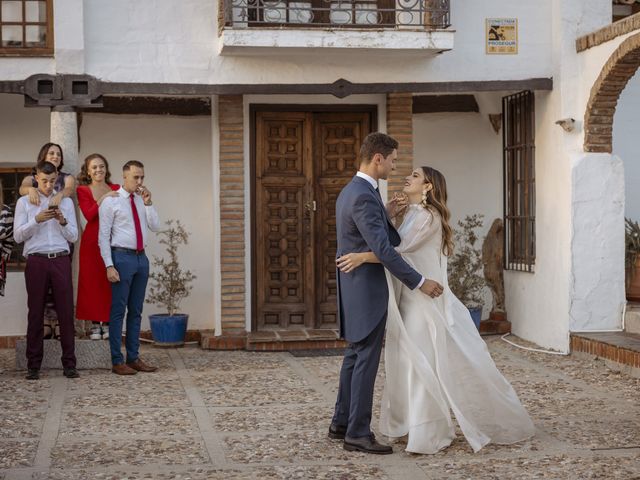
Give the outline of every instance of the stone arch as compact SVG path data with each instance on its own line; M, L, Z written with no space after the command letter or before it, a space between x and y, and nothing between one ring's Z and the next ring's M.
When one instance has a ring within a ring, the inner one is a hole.
M584 146L585 152L599 152L612 153L612 140L613 120L618 99L629 80L636 72L640 66L640 32L623 41L609 58L592 88L586 110L584 121L584 129L585 133Z

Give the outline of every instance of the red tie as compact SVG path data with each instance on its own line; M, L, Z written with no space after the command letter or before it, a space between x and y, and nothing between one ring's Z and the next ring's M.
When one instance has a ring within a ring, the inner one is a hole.
M142 231L141 227L140 220L137 209L135 205L134 194L130 194L130 198L133 217L136 235L136 250L139 252L144 249Z

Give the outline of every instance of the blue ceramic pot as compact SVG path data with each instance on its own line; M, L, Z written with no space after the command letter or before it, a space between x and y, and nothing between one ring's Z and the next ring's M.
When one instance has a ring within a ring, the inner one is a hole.
M153 314L149 316L151 330L153 339L156 345L169 347L178 346L183 346L184 344L188 321L188 314L176 314L172 315L164 314Z
M477 329L479 330L481 320L482 312L482 307L476 307L472 308L468 308L471 315L473 321Z

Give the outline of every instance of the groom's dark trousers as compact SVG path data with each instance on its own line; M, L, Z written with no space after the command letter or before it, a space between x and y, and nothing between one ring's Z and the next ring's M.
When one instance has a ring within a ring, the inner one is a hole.
M366 338L359 342L349 344L346 350L340 374L340 381L334 416L332 422L337 425L348 425L347 436L357 438L369 435L372 412L372 406L375 380L378 370L386 323L386 316Z
M367 437L370 432L373 393L385 329L389 294L386 280L385 267L411 289L416 288L423 277L407 264L393 247L400 243L400 237L389 219L378 191L365 179L356 176L341 192L336 203L337 257L348 253L372 251L380 261L379 265L367 262L348 274L337 271L338 295L338 306L341 336L349 342L341 370L339 390L333 421L334 425L347 427L346 435L351 438Z

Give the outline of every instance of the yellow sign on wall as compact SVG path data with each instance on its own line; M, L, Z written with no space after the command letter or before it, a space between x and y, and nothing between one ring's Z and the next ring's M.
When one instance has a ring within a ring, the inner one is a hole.
M485 27L486 35L486 54L518 54L518 30L517 19L503 18L487 18Z

